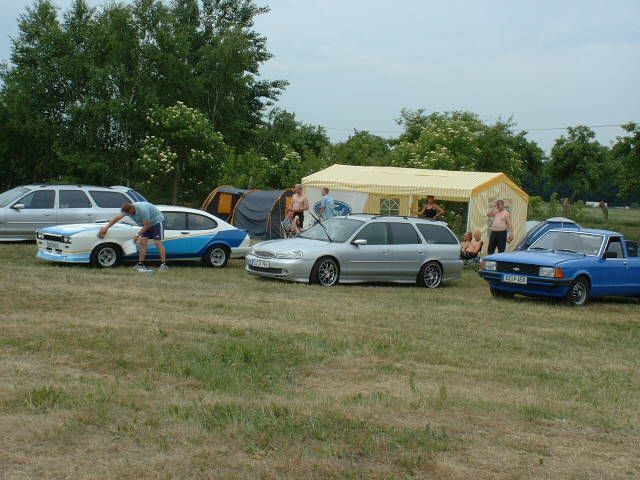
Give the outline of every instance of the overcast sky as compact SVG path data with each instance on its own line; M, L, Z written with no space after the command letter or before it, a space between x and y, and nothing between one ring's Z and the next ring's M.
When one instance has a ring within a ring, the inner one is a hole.
M474 111L488 122L512 116L521 129L541 129L580 124L594 125L617 124L640 119L640 0L581 1L518 1L334 0L258 0L258 4L271 6L271 12L259 18L255 28L265 35L274 58L262 68L265 78L289 80L290 84L279 105L294 112L301 121L324 126L333 140L343 140L355 129L373 131L391 137L399 128L395 122L402 108L424 108L428 112L461 109ZM0 58L7 59L10 53L10 36L16 33L16 18L31 0L0 0ZM548 151L562 130L530 131L530 137ZM607 144L621 132L619 128L595 128L599 140ZM67 7L72 0L55 0L60 7Z

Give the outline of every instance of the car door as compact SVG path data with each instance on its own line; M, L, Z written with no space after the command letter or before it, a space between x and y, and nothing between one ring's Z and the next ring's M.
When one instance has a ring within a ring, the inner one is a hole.
M600 295L626 295L632 293L632 276L631 265L625 255L621 242L621 237L616 237L612 236L608 240L603 256L598 263L596 280L599 284L598 291Z
M356 235L352 241L348 256L348 270L342 272L347 276L366 278L374 280L387 276L392 261L389 248L390 238L388 224L385 222L371 222L362 228ZM366 245L353 245L354 240L366 240Z
M425 248L414 226L408 222L390 222L389 225L391 237L391 241L389 246L392 263L389 264L389 271L393 276L408 278L415 278L419 271L425 257Z
M92 203L86 193L79 189L59 189L58 195L57 224L91 223L95 221L95 211Z
M215 236L218 230L218 225L216 221L204 215L193 213L187 213L187 225L191 241L191 251L200 258L205 252L205 251L213 236Z
M187 226L187 214L184 212L167 210L163 210L163 214L165 218L163 222L164 232L164 239L163 243L165 247L167 258L179 259L182 258L188 258L193 249L191 240ZM150 241L148 251L157 259L158 252L154 242Z
M55 189L39 189L28 194L13 202L11 208L7 209L6 218L7 232L9 236L17 235L15 236L34 235L36 229L57 224L55 205Z

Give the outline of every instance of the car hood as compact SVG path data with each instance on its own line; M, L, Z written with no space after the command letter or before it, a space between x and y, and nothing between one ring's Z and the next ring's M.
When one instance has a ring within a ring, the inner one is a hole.
M313 240L301 238L291 238L293 239L272 240L259 243L254 246L254 250L263 250L278 253L283 253L298 250L305 252L315 249L326 248L330 243L326 241Z
M46 227L39 230L40 232L57 235L70 236L80 233L89 232L98 232L101 228L105 227L108 223L85 223L81 224L58 225ZM110 231L129 230L136 227L125 224L118 224L111 227Z
M507 262L520 263L547 266L554 266L564 262L579 259L583 259L585 256L581 254L576 254L568 252L546 251L537 252L527 251L516 251L518 252L513 252L494 254L483 258L483 260Z

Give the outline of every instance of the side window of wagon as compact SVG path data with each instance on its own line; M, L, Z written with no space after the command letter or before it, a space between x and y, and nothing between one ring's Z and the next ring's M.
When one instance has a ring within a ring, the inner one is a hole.
M458 240L456 238L449 230L444 227L439 225L423 224L417 224L418 229L429 244L445 244L449 245L458 244Z
M367 240L367 245L385 245L389 244L388 232L387 223L379 222L371 223L363 228L357 235L355 239L362 239Z
M121 193L117 192L101 191L90 190L89 192L93 198L97 206L101 208L120 208L123 203L130 202L131 200Z
M418 236L417 232L411 224L405 223L399 223L393 222L388 225L390 225L393 244L399 245L400 244L418 244L422 243Z
M16 203L23 204L25 209L54 209L55 194L55 190L39 190L32 193L24 197Z

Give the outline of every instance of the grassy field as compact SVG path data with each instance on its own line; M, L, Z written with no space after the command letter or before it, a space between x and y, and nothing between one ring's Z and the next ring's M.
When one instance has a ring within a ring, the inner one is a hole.
M478 276L468 271L462 280L432 291L410 286L340 286L330 289L262 280L246 276L239 261L232 261L225 270L215 271L192 265L149 276L121 268L111 271L45 264L34 258L35 245L0 245L0 478L213 478L217 479L322 478L612 479L640 477L640 307L637 300L605 300L577 309L534 299L494 300Z
M602 212L599 208L584 208L583 213L585 218L579 222L582 226L593 228L608 228L622 233L630 240L640 241L640 209L629 209L629 210L613 208L609 209L609 225L604 224Z

